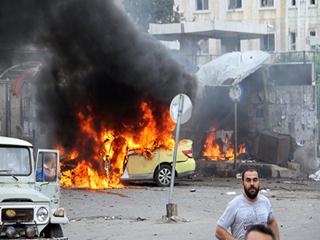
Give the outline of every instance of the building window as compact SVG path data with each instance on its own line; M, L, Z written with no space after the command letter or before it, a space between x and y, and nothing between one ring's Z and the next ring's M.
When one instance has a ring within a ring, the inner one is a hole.
M229 9L233 9L242 8L242 0L229 0L228 10Z
M274 51L275 49L275 39L274 34L268 34L263 37L262 42L261 50L266 51Z
M310 0L310 5L315 5L316 4L316 0Z
M274 1L272 0L261 0L261 7L273 7L274 5Z
M210 9L208 7L208 0L196 0L197 10L206 10Z
M316 32L313 30L311 31L310 32L310 36L316 36Z
M296 0L292 0L291 3L292 6L296 6Z
M200 55L210 54L209 53L209 40L207 39L203 39L198 42Z
M296 33L295 32L291 32L290 35L290 50L296 50Z

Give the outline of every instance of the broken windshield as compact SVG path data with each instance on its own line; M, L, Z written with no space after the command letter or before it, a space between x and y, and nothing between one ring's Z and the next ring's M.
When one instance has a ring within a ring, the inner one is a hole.
M0 146L0 175L3 176L17 176L30 175L31 173L31 159L29 149L24 147L23 147L22 147Z

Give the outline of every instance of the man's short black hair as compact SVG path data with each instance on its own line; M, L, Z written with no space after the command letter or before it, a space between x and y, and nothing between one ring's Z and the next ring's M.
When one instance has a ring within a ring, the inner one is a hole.
M263 233L272 237L273 240L275 240L275 236L272 230L268 227L262 224L254 224L256 225L251 225L247 230L246 234L245 235L245 239L247 239L247 235L251 232L253 231Z
M246 172L250 171L250 172L254 171L258 173L258 177L260 177L259 174L258 170L256 168L252 167L250 167L246 168L246 169L242 171L242 180L244 180L244 176Z

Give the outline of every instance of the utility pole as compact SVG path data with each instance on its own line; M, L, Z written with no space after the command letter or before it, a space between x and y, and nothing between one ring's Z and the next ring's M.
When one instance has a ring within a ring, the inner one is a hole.
M234 164L233 168L236 169L237 163L238 148L237 139L237 133L238 135L237 130L237 101L234 101Z

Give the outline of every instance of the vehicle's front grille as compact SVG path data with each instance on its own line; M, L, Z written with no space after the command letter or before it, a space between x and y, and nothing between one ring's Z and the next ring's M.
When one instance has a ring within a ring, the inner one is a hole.
M33 214L34 210L33 209L15 208L3 208L1 212L1 216L2 222L26 222L33 221Z
M14 202L12 203L17 202L32 202L32 200L31 199L23 198L14 198L10 199L5 199L1 202Z

